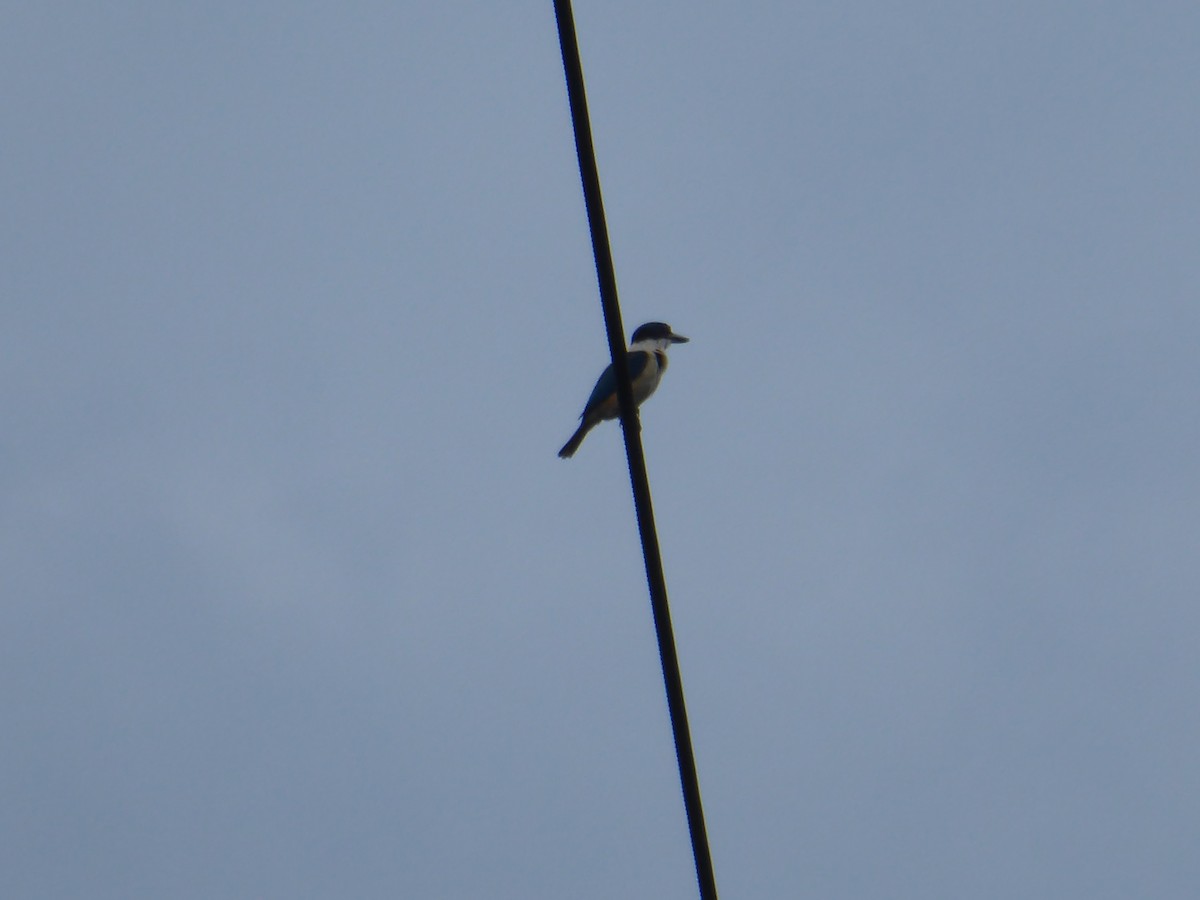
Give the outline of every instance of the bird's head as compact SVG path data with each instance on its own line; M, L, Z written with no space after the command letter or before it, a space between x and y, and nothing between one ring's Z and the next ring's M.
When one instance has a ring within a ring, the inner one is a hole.
M631 347L641 346L647 349L665 349L672 343L687 343L689 339L673 332L670 326L661 322L648 322L638 327L633 333L631 339Z

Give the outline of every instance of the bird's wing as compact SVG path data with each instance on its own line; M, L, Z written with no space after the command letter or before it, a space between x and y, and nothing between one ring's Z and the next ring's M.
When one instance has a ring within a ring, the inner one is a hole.
M599 378L585 406L584 415L608 398L616 393L617 387L615 373L611 363ZM639 350L627 353L628 366L631 380L635 380L644 372L652 357L651 353Z

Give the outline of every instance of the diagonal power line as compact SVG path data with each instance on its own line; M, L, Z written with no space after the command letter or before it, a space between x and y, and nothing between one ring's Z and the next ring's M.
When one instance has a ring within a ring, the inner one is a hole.
M672 626L640 432L640 423L632 392L614 270L602 200L573 15L569 0L554 1L573 127L607 333L617 385L623 431L668 704L685 807L701 899L716 900L717 895Z

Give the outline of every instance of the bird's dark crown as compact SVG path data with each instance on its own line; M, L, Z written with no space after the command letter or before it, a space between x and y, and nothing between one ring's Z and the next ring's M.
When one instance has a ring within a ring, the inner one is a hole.
M674 335L671 328L668 324L660 322L648 322L638 327L633 333L631 339L631 344L637 343L644 340L666 340L677 336Z

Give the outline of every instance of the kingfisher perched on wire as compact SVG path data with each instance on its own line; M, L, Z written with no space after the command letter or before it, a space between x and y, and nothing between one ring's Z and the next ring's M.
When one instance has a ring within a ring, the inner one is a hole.
M669 325L659 322L649 322L638 327L633 333L627 357L635 404L639 406L654 392L668 366L667 347L674 343L688 343L688 338L674 333ZM578 429L558 453L559 458L569 458L575 453L590 430L602 421L618 418L620 412L615 371L611 363L599 378L585 406Z

